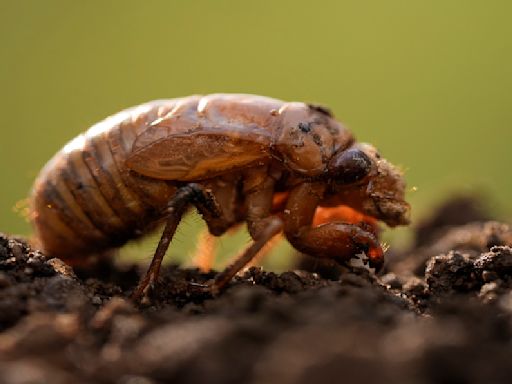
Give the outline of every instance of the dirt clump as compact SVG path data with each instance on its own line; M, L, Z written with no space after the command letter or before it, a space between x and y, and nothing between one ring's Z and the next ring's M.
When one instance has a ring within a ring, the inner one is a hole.
M253 267L236 277L224 293L216 297L191 289L191 283L202 284L216 275L170 265L163 269L161 278L147 305L137 305L128 298L143 269L136 266L107 264L94 271L75 271L58 259L48 258L21 239L0 235L0 383L117 383L121 384L184 383L309 383L313 382L404 383L507 383L512 375L510 360L512 331L512 232L507 224L478 220L467 223L463 217L448 228L440 218L422 227L421 240L412 248L390 258L383 272L377 275L363 267L345 267L328 276L314 271L297 270L278 274ZM436 224L445 229L436 235L427 233L439 232Z

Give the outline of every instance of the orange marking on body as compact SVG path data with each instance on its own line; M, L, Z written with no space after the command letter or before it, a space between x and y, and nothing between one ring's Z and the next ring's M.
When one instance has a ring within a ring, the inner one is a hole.
M374 218L366 215L346 205L342 205L335 207L317 207L313 221L313 226L319 226L319 225L335 221L340 221L353 224L367 223L372 229L373 233L377 234L378 232L377 220Z

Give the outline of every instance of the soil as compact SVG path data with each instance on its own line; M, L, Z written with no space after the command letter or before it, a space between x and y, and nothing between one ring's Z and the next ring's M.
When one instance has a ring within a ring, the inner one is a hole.
M314 263L302 262L305 269L276 274L253 267L233 281L227 291L214 298L191 288L190 283L203 283L216 275L172 266L164 268L161 280L149 300L140 306L127 299L144 268L133 265L104 265L88 272L75 272L61 260L47 257L18 238L0 235L0 383L16 384L41 383L112 383L127 384L176 383L352 383L509 383L512 376L512 247L512 231L507 224L494 222L467 196L448 201L417 227L416 244L402 253L388 252L385 269L378 275L363 267L337 267L324 265L312 270Z

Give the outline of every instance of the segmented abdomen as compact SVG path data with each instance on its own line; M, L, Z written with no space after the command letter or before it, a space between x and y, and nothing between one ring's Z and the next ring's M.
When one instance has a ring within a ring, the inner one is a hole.
M146 178L129 171L124 164L137 134L151 122L169 112L178 100L162 100L148 103L119 113L99 123L67 144L42 170L34 186L32 194L32 220L35 225L37 238L43 250L51 255L69 258L78 258L82 255L120 245L132 238L139 236L151 229L151 225L160 219L167 202L175 191L175 187L167 182Z

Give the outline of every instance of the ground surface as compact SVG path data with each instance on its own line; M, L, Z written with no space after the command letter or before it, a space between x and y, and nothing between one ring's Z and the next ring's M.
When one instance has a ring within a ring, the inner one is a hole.
M150 304L138 308L126 298L138 279L139 270L135 266L103 268L100 272L77 275L59 259L49 259L19 239L0 236L0 383L109 383L132 384L167 383L311 383L315 382L400 383L484 383L509 382L512 375L512 251L512 230L505 224L489 221L472 199L452 200L418 227L415 247L401 254L388 254L385 270L377 277L363 268L317 267L317 273L294 271L278 275L253 268L237 279L224 294L214 299L189 292L188 282L203 282L214 276L171 267L165 269L162 280ZM306 260L301 265L305 269L313 265Z

